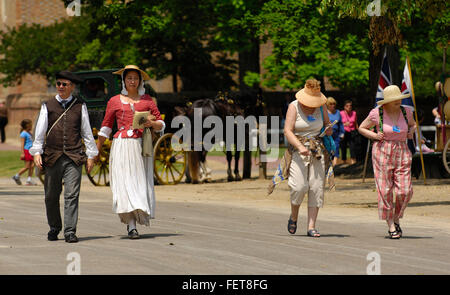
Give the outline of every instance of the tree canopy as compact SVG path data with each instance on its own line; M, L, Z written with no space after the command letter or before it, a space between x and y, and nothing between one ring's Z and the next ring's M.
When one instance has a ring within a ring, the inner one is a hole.
M39 74L51 80L56 72L64 68L69 69L76 69L74 62L88 34L88 27L86 23L73 19L73 20L57 23L44 27L38 24L28 25L22 25L17 28L10 28L5 31L0 31L0 53L2 57L0 60L0 71L3 75L0 78L0 82L5 86L12 86L21 82L23 77L27 74Z
M387 45L397 48L396 58L401 61L394 65L397 72L403 69L405 55L410 56L416 93L423 96L430 92L442 68L442 52L449 42L450 4L444 0L410 0L406 1L388 0L380 1L380 16L368 15L367 7L377 1L328 0L194 0L84 0L81 17L73 17L46 27L36 24L10 28L0 33L0 73L0 83L7 87L19 83L25 74L39 74L49 78L59 69L84 70L121 67L126 64L136 64L143 68L155 79L172 78L173 90L225 90L245 84L273 89L279 86L286 90L302 88L306 79L313 77L321 80L326 76L333 85L350 92L367 92L370 83L377 83L376 65L380 61L373 58ZM259 45L270 41L273 50L259 67ZM238 72L240 76L237 84L233 77ZM72 1L62 0L67 5Z

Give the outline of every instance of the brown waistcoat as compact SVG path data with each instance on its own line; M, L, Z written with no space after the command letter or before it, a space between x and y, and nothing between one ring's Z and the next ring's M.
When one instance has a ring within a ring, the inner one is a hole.
M76 98L72 98L77 100L76 101L69 111L65 114L53 128L50 133L46 138L43 155L43 162L46 167L52 167L59 158L64 154L74 161L75 165L80 165L86 162L86 157L84 144L82 142L81 132L82 108L83 102ZM49 130L56 120L63 114L65 110L59 102L54 98L46 102L48 114L48 128ZM68 108L73 101L70 102L67 106Z

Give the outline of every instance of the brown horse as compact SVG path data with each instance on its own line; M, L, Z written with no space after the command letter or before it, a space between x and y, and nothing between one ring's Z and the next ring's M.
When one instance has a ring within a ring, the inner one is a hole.
M223 123L223 134L226 134L226 129L227 127L225 123L227 116L234 116L232 117L240 116L244 117L244 112L242 108L232 99L225 92L225 95L219 93L215 100L216 106L218 110L218 114L222 119ZM238 181L243 180L239 173L239 167L240 151L237 146L237 128L235 122L234 127L232 148L234 149L234 177L232 172L231 165L233 157L233 151L226 149L227 169L227 181Z
M203 142L196 142L195 138L194 125L194 120L200 120L202 125L202 134L206 133L211 129L207 128L203 128L203 120L209 116L218 116L216 105L212 99L204 98L206 99L198 99L186 106L179 106L175 107L175 115L185 115L191 123L191 141L190 148L187 154L188 169L186 171L186 182L195 184L211 180L210 174L211 170L206 165L206 158L207 150L204 149ZM201 117L195 119L195 109L201 109Z

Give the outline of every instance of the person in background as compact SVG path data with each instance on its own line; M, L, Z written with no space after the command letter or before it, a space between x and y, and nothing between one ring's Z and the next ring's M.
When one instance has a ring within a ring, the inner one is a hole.
M400 226L400 221L408 204L412 197L413 193L411 177L411 172L412 154L407 145L407 138L411 139L416 128L411 109L401 107L401 100L409 96L409 94L403 95L397 85L390 85L383 90L383 95L384 99L377 102L378 106L370 111L369 116L362 122L358 131L364 136L374 141L372 151L372 160L375 180L378 198L378 209L379 219L386 221L388 226L388 233L391 239L398 239L402 237L402 230ZM396 202L394 206L393 195L395 191ZM375 131L370 130L374 125L376 127Z
M434 116L435 117L434 122L435 125L441 125L441 117L438 110L438 107L434 107L436 108L433 108L432 113Z
M434 150L429 148L429 147L425 144L431 142L425 138L420 127L425 118L424 113L421 109L417 110L417 115L419 122L417 129L415 133L414 140L413 138L415 148L414 153L419 153L420 151L418 142L419 142L418 132L420 132L420 136L421 146L422 153L430 153L434 152Z
M356 155L355 138L356 140L358 126L357 121L357 114L353 109L353 105L352 100L346 100L344 103L344 110L340 111L341 117L345 132L344 137L340 143L342 155L341 157L344 162L348 161L347 160L347 146L350 150L350 160L349 164L356 164Z
M4 99L0 100L0 127L1 143L4 143L6 139L5 128L8 123L8 112L5 101L3 100Z
M33 141L31 132L32 128L32 121L28 119L24 119L21 123L21 131L20 135L21 141L22 153L20 159L25 162L24 168L20 169L18 173L11 178L17 183L15 184L21 185L22 183L19 177L28 170L28 177L25 185L36 185L32 180L34 164L33 160L33 156L30 154L29 150L32 146Z
M340 111L336 109L337 104L336 100L332 97L328 97L326 105L327 105L328 113L329 118L330 122L338 121L338 123L333 126L333 132L332 137L335 143L336 148L335 153L333 160L333 166L337 165L338 164L339 156L339 150L340 142L344 137L345 131L340 113Z

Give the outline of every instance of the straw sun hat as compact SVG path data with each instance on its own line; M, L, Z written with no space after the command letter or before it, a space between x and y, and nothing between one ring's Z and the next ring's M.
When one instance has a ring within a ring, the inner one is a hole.
M122 75L125 70L135 70L139 72L140 72L141 76L143 80L150 80L150 78L148 74L146 72L142 70L138 67L134 65L128 65L121 69L117 71L112 73L115 74Z
M410 96L409 94L402 94L398 86L394 85L391 85L384 88L383 93L383 100L380 100L376 103L380 106L394 101L401 100Z
M302 104L308 107L315 108L319 107L323 105L327 102L327 98L325 96L320 90L320 81L314 79L310 79L306 81L304 88L297 92L295 96L298 101Z
M121 94L126 95L128 95L128 92L126 88L123 75L126 70L134 70L139 72L142 78L138 87L138 93L139 95L143 95L145 94L144 81L146 80L150 80L150 76L144 71L142 70L138 67L134 65L128 65L121 69L115 72L112 73L114 74L121 75L122 79L122 89Z

